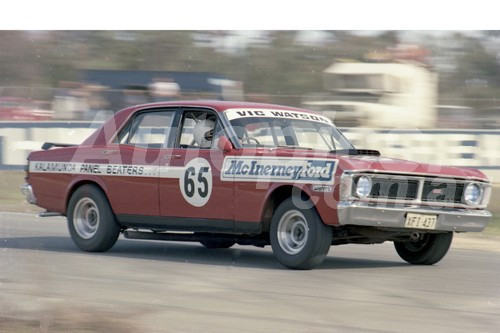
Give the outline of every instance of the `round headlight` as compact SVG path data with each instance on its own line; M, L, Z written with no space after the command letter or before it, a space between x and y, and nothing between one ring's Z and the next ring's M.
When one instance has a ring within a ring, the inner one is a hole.
M465 187L464 192L464 200L466 204L471 205L478 205L481 199L482 190L480 186L474 183L470 183Z
M366 176L361 176L358 180L356 184L356 195L360 198L364 198L368 197L371 191L372 187L372 182L370 178Z

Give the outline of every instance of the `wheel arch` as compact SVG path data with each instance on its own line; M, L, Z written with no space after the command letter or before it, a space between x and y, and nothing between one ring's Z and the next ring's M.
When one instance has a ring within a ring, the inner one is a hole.
M65 214L68 214L67 213L69 202L72 196L77 189L85 185L92 185L102 191L109 203L109 199L107 194L106 187L104 183L98 179L81 178L77 178L72 182L68 188L67 194L65 200Z
M265 201L261 217L262 227L262 232L268 232L270 228L272 217L277 208L282 202L291 197L299 194L305 200L309 200L311 196L304 188L299 187L295 185L280 185L270 191Z

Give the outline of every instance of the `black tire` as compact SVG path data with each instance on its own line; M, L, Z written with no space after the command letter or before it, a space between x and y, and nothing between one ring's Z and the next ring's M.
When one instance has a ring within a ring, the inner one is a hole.
M67 215L68 226L71 237L75 244L82 250L92 252L103 252L109 250L116 242L120 233L120 227L117 222L114 214L104 193L98 187L91 185L83 185L74 192L69 201Z
M401 258L411 264L420 265L432 265L440 261L445 256L449 249L452 242L453 236L452 231L447 233L433 234L429 233L423 234L420 239L416 241L398 242L394 242L395 249Z
M270 230L270 240L274 255L285 266L289 268L306 270L311 269L321 264L325 258L331 245L332 239L332 228L324 225L314 207L306 208L300 208L295 205L291 197L281 203L273 215Z
M208 240L204 240L200 241L201 244L207 248L212 249L226 249L232 247L235 243L234 241L228 240L212 240L206 239Z

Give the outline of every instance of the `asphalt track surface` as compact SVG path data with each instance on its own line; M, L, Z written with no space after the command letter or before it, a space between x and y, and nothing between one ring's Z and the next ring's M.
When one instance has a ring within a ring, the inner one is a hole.
M263 249L239 246L223 250L209 250L198 244L126 240L121 238L110 252L98 254L86 253L77 249L70 240L64 218L40 218L26 214L0 213L0 332L320 332L500 332L500 252L459 249L454 245L443 261L433 266L413 266L405 263L397 255L391 243L379 245L351 245L332 247L326 260L319 268L308 271L295 271L284 268L275 259L269 247Z

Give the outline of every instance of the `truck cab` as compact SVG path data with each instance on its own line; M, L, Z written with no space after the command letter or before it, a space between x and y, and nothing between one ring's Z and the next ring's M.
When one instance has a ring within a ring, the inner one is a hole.
M437 75L424 66L416 63L371 63L349 62L337 62L324 70L324 87L331 93L318 99L309 98L303 102L304 107L322 112L339 126L356 126L378 128L408 127L415 128L428 128L433 127L436 121L436 114L435 107L437 96Z

